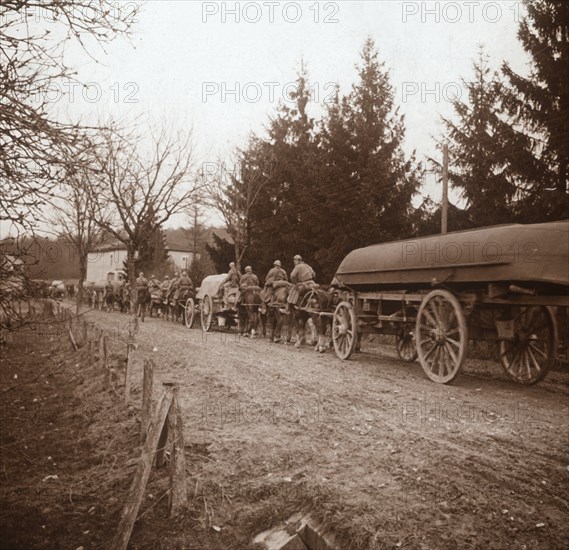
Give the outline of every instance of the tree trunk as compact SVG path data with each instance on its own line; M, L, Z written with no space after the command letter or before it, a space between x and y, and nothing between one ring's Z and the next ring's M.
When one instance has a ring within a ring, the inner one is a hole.
M241 261L242 253L240 249L240 245L237 239L234 244L235 257L235 261L236 265L238 271L241 272Z
M131 290L131 308L134 315L136 318L138 303L137 305L137 300L138 296L136 290L136 284L135 261L135 250L134 246L129 244L127 247L127 274Z
M78 291L76 299L76 314L79 315L80 306L83 304L84 298L83 294L84 292L84 283L86 279L87 267L87 256L83 256L85 257L80 257L80 274L78 286Z
M559 167L557 189L560 193L565 194L567 193L567 174L568 170L567 161L561 160Z

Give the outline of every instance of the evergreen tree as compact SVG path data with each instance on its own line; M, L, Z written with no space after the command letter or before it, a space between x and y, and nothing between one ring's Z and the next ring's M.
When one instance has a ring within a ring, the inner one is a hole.
M318 203L318 175L319 159L318 138L315 121L309 114L311 93L307 70L303 63L296 79L296 86L290 94L290 104L280 103L276 116L271 119L266 140L257 139L255 148L248 151L248 169L252 175L259 171L264 174L266 181L259 193L250 217L250 227L251 251L256 254L252 260L261 272L268 270L276 257L292 266L292 256L299 253L308 261L313 261L317 238L314 232L314 208Z
M213 233L212 232L213 244L206 244L205 247L207 253L211 259L215 268L215 273L226 273L228 270L228 266L230 262L235 261L234 250L234 245L227 240Z
M140 230L141 240L140 238L141 245L138 249L138 255L135 261L135 269L136 277L141 270L148 279L153 274L162 277L168 270L168 251L166 245L166 234L157 222L156 214L153 208L149 207L142 220ZM124 271L127 272L126 260Z
M373 40L369 37L364 44L358 69L359 79L348 96L341 98L338 92L323 123L322 154L324 162L323 175L320 182L321 195L325 197L321 207L319 243L317 255L327 276L331 277L344 255L354 248L409 236L411 232L412 198L419 186L419 174L412 158L406 160L402 147L405 132L404 119L395 105L389 72L381 62Z
M488 57L481 47L477 61L473 64L474 76L471 81L462 80L464 86L468 91L468 103L457 97L453 101L456 118L443 118L449 143L449 179L452 186L460 191L462 197L465 201L470 227L477 227L514 221L517 189L514 176L507 161L511 153L511 141L504 139L510 128L500 108L500 94L501 88L496 73L492 73L488 65ZM441 149L445 139L438 142ZM458 229L451 225L450 230Z
M530 53L532 70L528 78L516 74L508 64L504 63L502 70L510 85L510 89L504 88L504 105L517 123L517 130L511 141L513 153L510 163L524 183L525 195L519 206L519 217L524 221L544 221L550 219L561 219L569 217L568 173L569 151L569 48L569 3L564 0L525 0L528 16L521 21L518 36L526 52Z

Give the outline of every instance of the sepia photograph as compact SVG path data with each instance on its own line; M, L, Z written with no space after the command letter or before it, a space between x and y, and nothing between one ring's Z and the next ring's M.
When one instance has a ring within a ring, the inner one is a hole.
M0 0L0 550L560 550L569 548L569 1L563 0L251 0Z

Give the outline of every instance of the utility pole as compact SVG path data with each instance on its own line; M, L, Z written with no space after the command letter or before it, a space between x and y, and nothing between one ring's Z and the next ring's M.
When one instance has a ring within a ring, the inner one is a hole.
M446 234L448 229L448 145L445 143L443 146L443 165L442 182L443 186L442 193L441 218L441 234Z
M192 263L193 265L196 259L197 238L198 222L198 207L197 202L194 206L194 225L193 246L193 252Z

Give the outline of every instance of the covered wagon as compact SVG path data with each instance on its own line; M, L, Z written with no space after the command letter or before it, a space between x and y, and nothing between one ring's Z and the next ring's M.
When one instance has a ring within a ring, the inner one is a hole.
M204 278L196 296L200 313L201 324L203 331L208 332L212 327L215 318L215 326L222 328L234 326L238 325L237 302L239 295L238 291L228 294L224 299L219 296L221 286L228 274L220 274L208 276Z
M569 220L533 225L505 225L374 245L352 251L341 263L335 276L338 283L350 290L350 298L339 304L334 312L332 335L335 352L342 359L348 359L357 347L360 336L366 333L395 334L398 353L403 359L411 361L418 358L428 378L440 383L449 383L457 376L466 356L469 339L490 339L499 341L500 361L509 375L518 382L529 384L543 380L555 358L557 346L557 328L553 307L569 307Z

